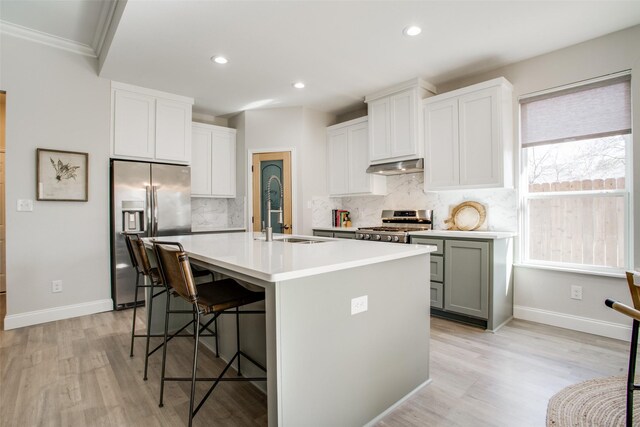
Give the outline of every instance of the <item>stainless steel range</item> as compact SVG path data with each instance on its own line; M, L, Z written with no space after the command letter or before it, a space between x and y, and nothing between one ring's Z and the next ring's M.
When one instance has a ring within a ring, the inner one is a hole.
M381 215L382 219L382 226L366 227L359 228L355 235L355 239L398 243L409 243L409 238L408 233L414 231L432 230L433 214L433 210L383 210Z

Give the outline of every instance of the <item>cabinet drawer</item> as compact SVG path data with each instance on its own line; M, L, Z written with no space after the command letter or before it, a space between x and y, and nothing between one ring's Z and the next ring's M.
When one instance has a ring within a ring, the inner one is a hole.
M430 282L430 306L442 309L444 307L443 296L443 284L435 282Z
M417 244L432 245L437 247L436 251L431 253L431 255L444 255L444 242L442 239L438 239L428 238L420 236L411 236L410 240L412 244Z
M314 236L323 237L333 238L334 237L332 232L328 231L326 231L314 230L313 234Z
M443 282L444 274L444 261L442 256L433 256L433 254L430 258L430 280L439 282Z
M333 233L333 237L337 238L348 239L355 239L355 232L336 231L336 232Z

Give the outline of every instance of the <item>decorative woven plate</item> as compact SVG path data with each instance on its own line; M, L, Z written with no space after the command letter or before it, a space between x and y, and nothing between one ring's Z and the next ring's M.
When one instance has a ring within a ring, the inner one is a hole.
M445 220L445 224L447 224L449 230L458 230L469 231L478 229L483 225L486 219L486 209L482 204L472 201L467 201L455 206L452 210L450 219Z

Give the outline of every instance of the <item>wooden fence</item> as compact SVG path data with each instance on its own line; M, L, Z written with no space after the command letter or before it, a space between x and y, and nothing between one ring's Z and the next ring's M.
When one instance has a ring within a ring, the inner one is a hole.
M529 259L624 268L625 264L625 236L624 221L625 199L622 194L612 195L580 195L579 190L625 189L625 178L602 179L536 184L529 185L530 193L557 191L577 192L552 198L529 199Z

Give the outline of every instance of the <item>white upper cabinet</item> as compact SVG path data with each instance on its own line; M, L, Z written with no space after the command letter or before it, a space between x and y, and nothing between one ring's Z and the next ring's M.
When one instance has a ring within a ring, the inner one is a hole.
M117 156L127 156L145 158L153 158L154 154L155 120L155 98L146 95L125 91L115 90L113 96L113 154Z
M191 120L193 99L116 82L112 82L112 112L111 153L113 157L180 163L191 163Z
M211 195L212 180L211 179L211 155L212 133L210 130L204 129L194 125L192 131L192 151L191 174L191 191L192 195Z
M327 128L327 164L329 192L330 196L360 195L373 194L386 194L386 177L365 173L369 163L369 142L367 116L335 125Z
M193 197L207 197L234 198L236 194L236 130L228 128L200 123L193 123L192 130L192 146L193 158L191 166L191 191Z
M423 100L424 137L425 143L425 191L472 188L513 187L512 102L512 85L503 77Z
M415 79L366 97L364 101L368 104L369 124L369 158L370 164L375 164L423 157L422 128L420 117L421 99L435 94L435 88L430 84L419 79Z
M156 132L155 159L160 160L190 162L191 158L191 128L192 106L186 103L162 99L156 99Z

